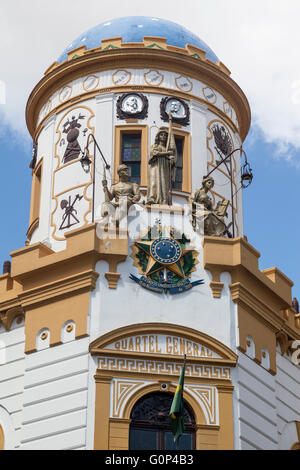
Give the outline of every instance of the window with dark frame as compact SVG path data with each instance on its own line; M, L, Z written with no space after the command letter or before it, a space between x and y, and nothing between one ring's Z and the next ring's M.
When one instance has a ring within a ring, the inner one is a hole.
M40 162L36 167L33 174L33 179L32 183L33 187L32 192L32 211L30 215L30 223L31 223L38 218L39 218L40 208L41 191L42 175L42 161L40 161Z
M183 159L184 141L184 137L175 137L175 141L177 152L177 158L176 173L175 180L172 184L172 189L173 189L181 191L182 189L183 168Z
M128 166L130 173L130 181L140 184L141 180L141 133L122 133L121 156L122 164L126 164Z
M129 450L176 450L176 446L170 426L168 418L169 412L174 395L164 392L154 392L143 397L136 403L131 413L130 435ZM188 404L184 400L184 420L185 430L179 441L179 446L180 450L191 450L195 449L196 438L195 435L195 418Z

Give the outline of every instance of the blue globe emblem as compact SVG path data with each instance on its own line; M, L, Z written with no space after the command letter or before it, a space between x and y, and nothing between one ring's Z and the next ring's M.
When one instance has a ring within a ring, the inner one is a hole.
M169 238L161 238L153 241L151 245L151 249L150 249L152 257L159 263L168 265L176 263L180 258L182 253L181 248L178 242L173 239Z

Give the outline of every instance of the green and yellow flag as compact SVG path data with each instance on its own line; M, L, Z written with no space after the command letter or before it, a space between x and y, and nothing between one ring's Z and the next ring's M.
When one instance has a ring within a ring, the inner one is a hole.
M184 418L183 399L184 377L185 372L185 368L186 356L184 356L184 363L181 372L179 380L175 393L170 410L169 415L169 421L174 437L174 442L183 434L184 430Z

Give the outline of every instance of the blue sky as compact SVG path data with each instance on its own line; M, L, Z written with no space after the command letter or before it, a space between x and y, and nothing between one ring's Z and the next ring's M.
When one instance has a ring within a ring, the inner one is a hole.
M262 140L260 132L252 128L249 135L244 144L247 155L253 169L254 177L252 184L243 192L244 208L244 230L249 242L261 253L260 268L264 269L275 266L290 278L295 283L294 294L300 296L300 260L298 244L300 227L299 212L296 202L300 200L300 170L292 163L275 156L277 151L275 144L269 144ZM255 143L249 142L255 137ZM300 154L298 150L298 159Z
M294 294L300 298L300 259L298 245L300 226L298 205L300 196L300 67L295 59L299 56L300 33L298 25L300 14L300 2L296 0L285 2L272 2L268 0L254 0L250 3L237 0L215 0L213 11L211 5L201 0L187 0L183 6L178 0L152 1L149 5L133 0L128 3L114 0L105 5L98 0L89 0L85 3L89 7L82 16L84 6L80 0L70 0L46 2L46 0L12 0L0 4L0 79L6 82L6 104L0 104L0 153L2 165L0 190L3 226L0 237L0 263L9 258L9 252L24 246L29 217L31 172L28 166L31 158L31 141L24 124L24 113L27 97L48 66L57 58L73 39L96 24L116 16L134 15L150 15L164 17L181 24L202 38L231 70L233 79L237 81L248 97L253 115L253 125L244 145L254 173L253 184L244 191L244 214L245 232L249 241L261 254L260 269L276 266L295 282Z

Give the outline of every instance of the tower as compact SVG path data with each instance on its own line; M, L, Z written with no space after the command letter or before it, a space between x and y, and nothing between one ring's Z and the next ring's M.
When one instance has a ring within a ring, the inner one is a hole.
M128 17L102 23L77 38L48 69L29 97L26 110L27 125L34 142L33 158L30 165L33 173L30 218L26 246L11 253L11 269L0 277L0 336L2 357L0 395L0 448L41 449L139 449L171 448L172 444L166 421L170 398L175 391L184 353L187 357L184 397L186 430L182 445L190 449L287 449L299 447L300 407L296 390L299 385L299 368L294 362L293 348L300 335L299 314L292 305L292 282L276 268L259 271L259 252L244 238L241 175L243 163L242 145L250 127L250 109L244 93L230 77L230 72L204 42L181 26L158 18ZM122 194L126 196L127 215L120 218Z

